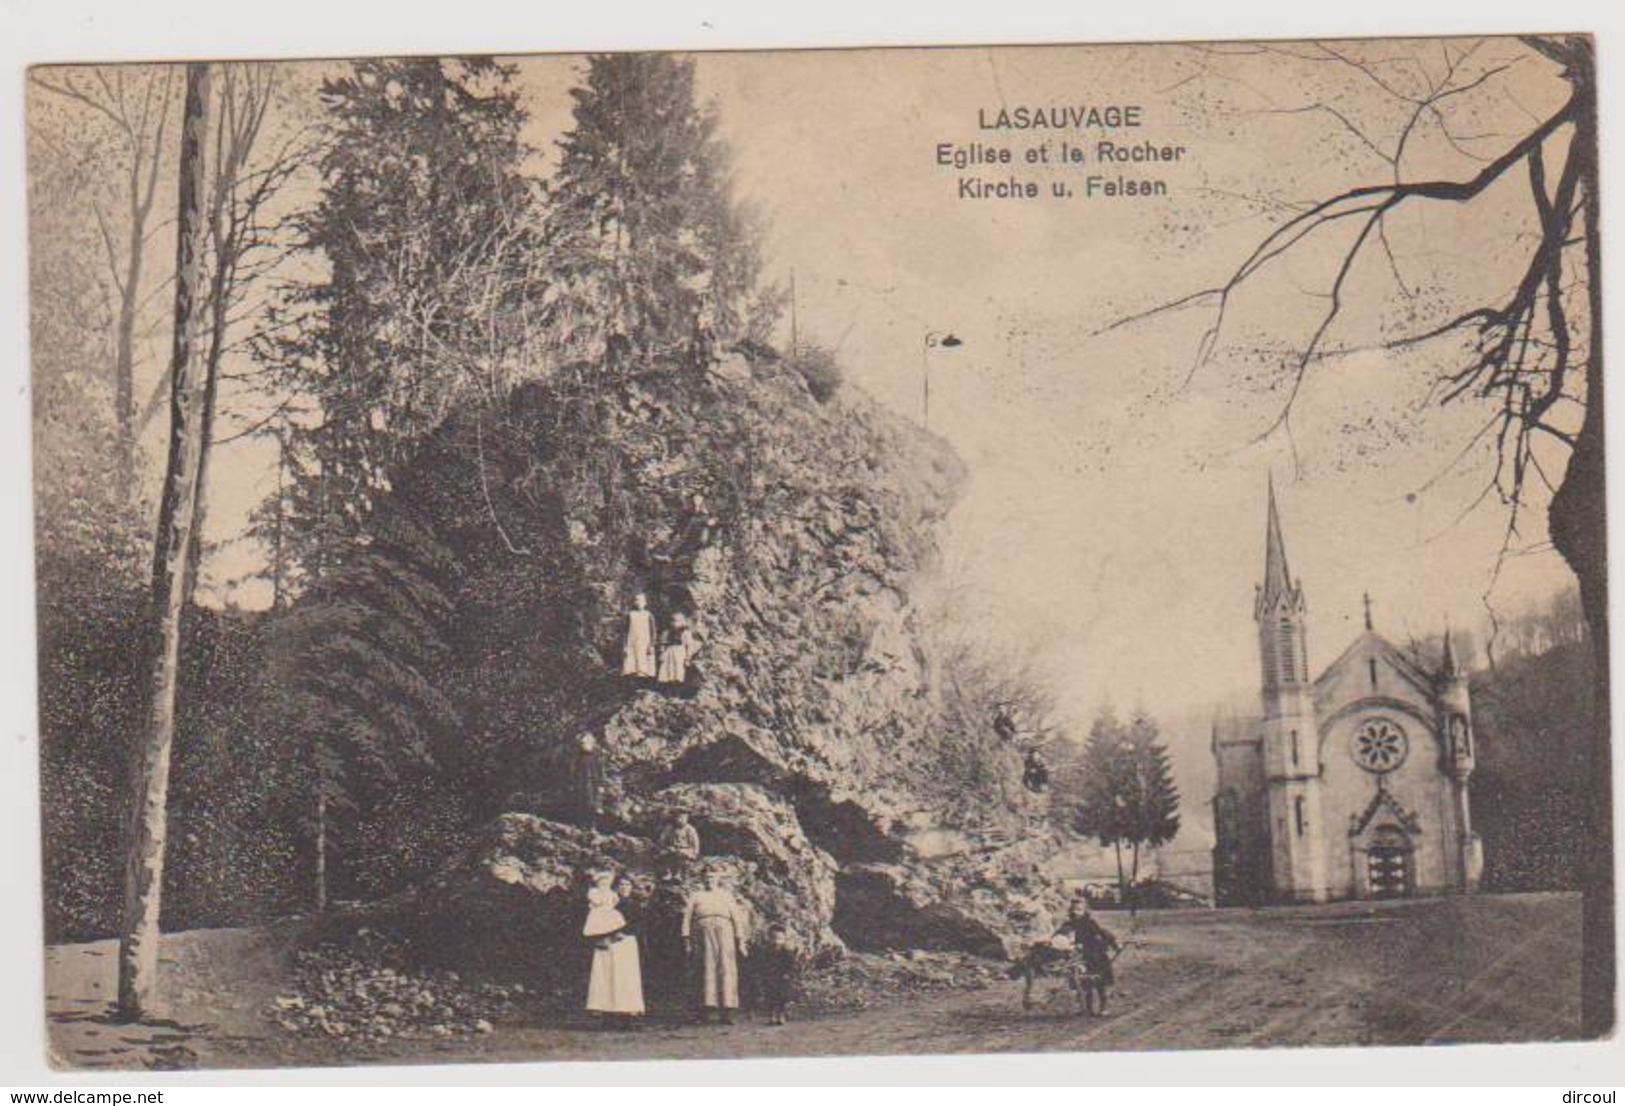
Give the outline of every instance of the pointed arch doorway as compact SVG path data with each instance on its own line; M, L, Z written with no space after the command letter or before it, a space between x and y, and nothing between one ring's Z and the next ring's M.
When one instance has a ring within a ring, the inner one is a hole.
M1368 894L1373 899L1391 899L1409 897L1413 892L1415 881L1415 849L1410 837L1397 826L1386 825L1375 828L1365 854Z

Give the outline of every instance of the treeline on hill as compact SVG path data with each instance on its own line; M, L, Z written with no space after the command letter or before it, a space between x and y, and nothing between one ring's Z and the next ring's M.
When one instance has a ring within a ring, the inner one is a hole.
M623 54L588 59L552 178L527 176L523 108L510 69L483 59L358 62L320 87L319 140L303 170L317 186L315 203L286 217L306 261L237 339L273 414L246 429L276 445L276 489L254 514L269 610L190 608L185 637L163 925L236 924L399 890L443 861L482 820L505 808L557 813L570 807L574 738L611 716L631 694L618 669L627 595L642 587L662 620L696 603L697 552L735 558L731 601L783 635L725 652L765 671L733 674L768 701L729 705L760 727L799 725L837 707L805 691L828 671L851 672L878 648L851 606L828 601L868 575L876 603L934 555L931 526L951 500L958 462L862 403L839 400L839 368L825 350L774 352L767 343L781 296L761 278L757 229L734 195L714 112L697 101L692 61ZM117 453L118 433L92 434L57 414L83 404L77 330L36 351L36 375L62 402L41 401L40 463L62 460L38 495L47 934L51 941L114 932L119 914L128 750L142 723L150 509L89 467ZM1009 818L1012 764L966 785L930 772L930 764L977 761L990 701L1008 693L994 667L963 664L922 753L900 732L866 737L869 779L904 773L950 823ZM63 298L87 294L71 269L43 276ZM755 382L746 389L719 386L729 371ZM53 193L34 192L43 218Z
M1583 860L1591 846L1585 828L1583 801L1589 776L1588 735L1594 722L1591 648L1576 591L1567 591L1544 607L1510 619L1498 636L1497 663L1474 674L1472 685L1474 724L1479 737L1478 766L1471 784L1473 820L1484 841L1485 863L1482 887L1491 891L1573 890L1579 887Z

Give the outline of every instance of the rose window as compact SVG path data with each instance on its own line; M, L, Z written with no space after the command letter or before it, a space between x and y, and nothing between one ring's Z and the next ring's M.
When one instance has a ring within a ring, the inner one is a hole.
M1358 765L1368 771L1376 773L1391 772L1402 764L1408 752L1408 742L1404 733L1397 725L1385 720L1375 720L1364 723L1354 735L1353 756Z

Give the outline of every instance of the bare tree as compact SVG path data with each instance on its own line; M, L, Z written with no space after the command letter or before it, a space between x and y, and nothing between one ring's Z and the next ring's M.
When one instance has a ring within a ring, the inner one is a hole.
M34 86L88 111L112 128L113 140L123 164L113 202L92 193L90 204L103 248L109 276L117 296L113 372L118 433L119 471L123 496L128 500L138 489L135 454L137 438L151 416L138 413L135 397L135 368L139 320L149 300L163 285L149 292L146 288L146 252L159 227L153 216L176 75L173 67L106 66L82 71L37 70L31 75Z
M205 151L210 74L207 64L188 64L180 157L173 344L171 359L171 424L168 459L153 568L154 642L151 657L151 700L149 722L135 755L133 796L126 868L126 911L119 956L118 1007L121 1016L134 1020L150 1012L155 998L171 752L175 732L182 620L191 592L191 572L199 476L207 434L206 362L193 345L200 321L200 282L207 230L202 201L207 185Z
M1397 133L1381 138L1333 102L1317 101L1286 110L1320 115L1387 166L1386 178L1355 185L1290 211L1221 282L1113 324L1118 327L1171 310L1208 308L1212 313L1199 341L1192 375L1209 363L1226 338L1229 312L1262 274L1307 251L1328 269L1307 333L1292 339L1284 365L1286 398L1264 435L1286 430L1307 375L1348 350L1333 343L1334 328L1346 318L1356 275L1367 265L1392 274L1407 305L1382 347L1394 351L1426 348L1449 366L1438 383L1442 403L1471 396L1496 402L1497 416L1480 434L1494 437L1495 463L1485 494L1497 493L1509 512L1503 557L1518 535L1520 513L1538 486L1551 490L1547 522L1552 544L1575 573L1596 659L1596 725L1592 739L1583 935L1585 1032L1602 1036L1613 1024L1614 977L1606 550L1602 421L1603 389L1594 45L1588 37L1521 39L1536 60L1554 65L1568 92L1560 104L1492 153L1475 152L1491 136L1466 134L1448 112L1456 101L1502 76L1510 64L1468 64L1483 44L1444 43L1441 59L1404 58L1408 80L1397 77L1400 58L1377 64L1335 44L1275 44L1206 50L1203 65L1210 74L1229 57L1263 54L1344 70L1369 95L1386 96L1399 106ZM1506 294L1485 297L1421 323L1415 295L1403 279L1389 236L1396 213L1430 205L1454 205L1463 219L1480 213L1518 262L1515 279ZM1479 167L1461 178L1410 176L1407 154L1426 128ZM1525 211L1512 218L1488 196L1509 196L1522 175ZM1554 480L1549 451L1543 462L1542 441L1567 454L1566 469ZM1327 239L1342 232L1339 246L1327 250Z
M231 337L244 321L262 321L267 304L256 299L256 285L274 273L289 252L276 234L282 225L272 208L279 191L313 157L314 149L306 128L288 127L271 148L264 149L268 118L276 102L280 84L278 68L268 62L229 63L219 67L207 203L208 283L204 312L208 333L202 352L206 364L204 429L205 437L199 477L199 501L195 521L197 536L192 547L194 583L204 546L202 535L207 508L208 467L214 446L249 437L274 434L285 423L290 404L288 396L270 395L270 413L242 417L247 425L216 441L217 409L224 359L240 347ZM241 343L252 341L253 331Z

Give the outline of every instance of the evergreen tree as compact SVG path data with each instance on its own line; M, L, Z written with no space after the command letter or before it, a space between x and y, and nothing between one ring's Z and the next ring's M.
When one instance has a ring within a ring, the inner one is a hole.
M645 578L661 571L650 556L666 544L696 494L704 497L725 528L732 514L745 465L734 428L714 425L709 415L716 401L703 369L713 350L746 338L769 310L757 287L760 265L753 222L735 198L715 112L697 100L694 61L665 55L602 55L589 58L574 100L573 124L559 141L560 162L550 185L543 235L547 282L544 317L552 364L540 399L551 411L546 480L562 502L567 518L596 545L596 571L606 579ZM687 584L680 569L658 584L678 596Z
M421 779L439 764L437 739L455 730L456 713L433 682L446 650L453 554L390 488L425 440L459 406L491 407L524 368L529 308L538 282L533 184L521 173L523 113L509 68L485 59L362 60L320 89L327 116L320 166L323 188L316 205L297 219L302 249L326 267L322 278L293 288L279 305L256 350L304 405L279 424L278 488L255 518L255 531L270 548L274 599L290 611L277 628L272 678L287 691L282 725L307 787L299 813L313 840L316 905L327 901L328 857L342 821L366 815L402 783Z
M726 149L717 136L717 113L696 100L694 61L665 54L614 54L589 57L584 82L574 90L574 127L560 140L561 161L552 185L545 231L552 285L547 315L554 340L565 362L615 368L682 356L710 335L743 335L749 328L760 269L759 252L750 217L733 198Z
M1120 897L1125 902L1131 901L1131 889L1137 881L1141 846L1157 847L1172 840L1179 830L1178 793L1174 784L1168 750L1158 740L1160 734L1154 719L1138 711L1126 727L1109 707L1102 710L1094 722L1082 759L1082 789L1075 815L1074 830L1115 849ZM1131 849L1132 871L1124 871L1123 846Z
M508 68L483 59L357 61L350 74L324 82L321 95L328 114L321 200L299 220L303 247L327 266L325 278L296 288L280 305L259 351L315 409L292 429L292 537L303 573L318 576L355 536L393 467L461 400L504 393L523 359L527 308L536 287L532 187L521 173L523 113Z
M1160 732L1156 722L1143 712L1137 712L1131 722L1126 735L1128 832L1133 854L1132 886L1138 882L1141 847L1158 847L1172 841L1179 829L1178 792L1173 780L1168 750L1159 740Z
M272 683L283 690L274 724L282 730L295 771L302 776L304 796L294 816L310 839L314 872L312 898L318 910L326 905L333 859L342 859L343 825L393 801L401 788L456 760L446 745L459 728L457 712L435 681L450 652L447 638L454 613L451 586L459 571L453 554L412 516L410 505L391 497L367 519L367 543L314 585L274 627L271 655ZM404 810L392 823L409 834L412 820Z
M1101 710L1092 725L1082 757L1082 788L1075 813L1073 827L1080 835L1094 838L1104 845L1113 846L1116 857L1120 897L1126 899L1127 887L1122 855L1122 845L1129 836L1124 797L1128 779L1125 752L1128 733L1109 706Z

